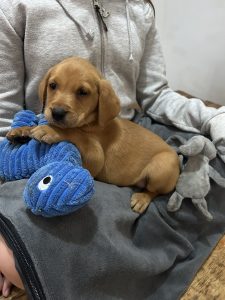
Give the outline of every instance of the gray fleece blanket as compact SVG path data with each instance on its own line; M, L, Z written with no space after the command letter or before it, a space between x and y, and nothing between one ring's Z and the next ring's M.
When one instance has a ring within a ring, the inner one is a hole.
M212 188L207 197L208 207L214 218L212 222L205 220L189 200L185 200L180 210L175 213L168 213L166 207L170 195L157 197L141 217L130 209L131 188L123 188L95 181L96 191L94 198L84 207L71 215L49 219L34 215L25 209L22 198L22 194L26 180L3 184L0 189L0 229L10 246L16 238L23 244L22 253L17 248L16 255L17 267L23 279L30 299L68 300L77 299L110 299L139 300L143 299L156 300L172 300L179 299L189 285L194 276L225 231L225 190L212 182ZM150 118L138 115L135 121L159 134L165 139L174 134L178 133L187 138L193 136L188 133L179 132L175 129L158 124L153 124ZM38 280L42 295L38 296L36 292L36 286L28 283L24 268L21 261L21 255L23 255ZM224 165L219 159L215 159L212 164L225 178L225 170ZM10 224L11 232L6 233L3 224L6 220Z

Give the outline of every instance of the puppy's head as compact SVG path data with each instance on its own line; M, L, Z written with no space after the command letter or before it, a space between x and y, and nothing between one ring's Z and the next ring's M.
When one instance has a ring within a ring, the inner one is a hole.
M64 60L50 69L44 77L39 86L39 98L43 101L45 117L49 123L62 128L66 128L81 127L91 123L95 123L101 126L104 126L118 115L120 110L119 100L108 81L104 80L95 67L86 60L77 57L73 57Z

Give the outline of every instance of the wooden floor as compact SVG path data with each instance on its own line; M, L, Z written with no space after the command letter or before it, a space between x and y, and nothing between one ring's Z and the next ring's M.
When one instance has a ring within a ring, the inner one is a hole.
M224 300L225 298L225 236L224 236L217 245L213 252L211 254L208 259L199 271L195 277L192 283L187 291L181 299L184 300Z

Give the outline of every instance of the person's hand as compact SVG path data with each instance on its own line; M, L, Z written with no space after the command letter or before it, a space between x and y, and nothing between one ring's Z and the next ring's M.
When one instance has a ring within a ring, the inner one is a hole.
M214 117L208 122L207 126L209 126L208 129L208 133L209 131L212 140L215 145L218 152L218 154L223 161L224 163L225 161L225 113L222 113Z
M4 297L8 297L10 294L12 286L12 285L0 272L0 294L1 292Z

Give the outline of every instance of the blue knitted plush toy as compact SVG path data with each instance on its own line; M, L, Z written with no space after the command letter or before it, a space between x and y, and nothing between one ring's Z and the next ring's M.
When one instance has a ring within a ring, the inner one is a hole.
M94 180L88 171L81 166L81 157L77 148L72 144L68 142L62 142L51 145L45 143L41 143L33 139L23 144L13 144L5 138L0 144L0 179L4 181L11 181L25 178L29 178L24 191L24 199L26 206L35 214L50 217L68 214L80 208L90 200L94 192ZM33 126L47 123L42 115L39 119L32 111L22 110L16 114L12 124L12 128L24 126Z

